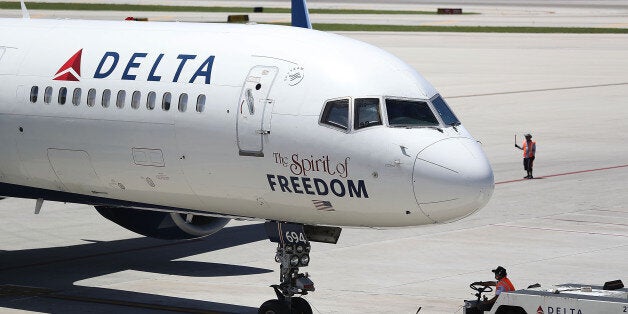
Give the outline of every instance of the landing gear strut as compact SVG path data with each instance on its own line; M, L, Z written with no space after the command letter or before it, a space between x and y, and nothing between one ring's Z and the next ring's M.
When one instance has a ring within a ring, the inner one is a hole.
M263 303L259 309L258 314L311 314L312 310L308 302L299 296L306 295L315 290L314 284L310 279L308 273L301 273L299 268L308 266L310 261L309 255L311 248L309 239L317 242L336 243L340 234L341 228L306 226L298 224L271 222L266 222L265 227L270 240L278 244L274 260L280 264L280 284L272 286L278 299L269 300Z

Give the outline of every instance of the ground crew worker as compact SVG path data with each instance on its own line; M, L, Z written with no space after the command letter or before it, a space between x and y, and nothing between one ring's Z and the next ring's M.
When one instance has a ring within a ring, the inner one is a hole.
M533 179L532 170L533 172L533 164L535 157L536 146L536 142L532 140L532 135L528 132L525 136L525 140L521 146L515 143L515 147L523 150L523 162L524 168L527 172L527 176L524 177L524 179Z
M503 292L514 291L515 289L513 285L507 277L506 269L499 265L497 268L491 271L495 274L496 281L475 282L471 285L481 285L486 287L489 286L495 286L495 296L490 299L485 301L481 301L478 305L478 309L482 311L490 311L499 296Z

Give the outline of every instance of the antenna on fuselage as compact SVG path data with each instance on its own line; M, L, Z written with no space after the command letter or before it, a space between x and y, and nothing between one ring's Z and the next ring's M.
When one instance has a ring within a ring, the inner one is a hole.
M24 0L21 0L20 2L21 6L22 16L23 19L30 19L30 16L27 10Z

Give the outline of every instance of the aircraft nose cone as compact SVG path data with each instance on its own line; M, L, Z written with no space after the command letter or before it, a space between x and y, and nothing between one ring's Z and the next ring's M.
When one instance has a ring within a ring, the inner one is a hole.
M413 174L413 185L417 202L423 213L435 222L446 222L463 218L484 207L488 202L494 190L494 179L491 167L478 142L469 138L450 138L432 144L418 154L415 162Z

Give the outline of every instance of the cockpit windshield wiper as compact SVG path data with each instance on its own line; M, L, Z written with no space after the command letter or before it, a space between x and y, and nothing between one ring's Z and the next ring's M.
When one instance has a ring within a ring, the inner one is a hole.
M448 125L453 127L456 132L458 132L457 128L456 127L462 124L458 121L454 121L456 122L449 123Z
M441 133L443 133L444 132L442 128L434 126L428 126L428 128L434 129L440 132Z

